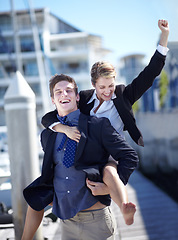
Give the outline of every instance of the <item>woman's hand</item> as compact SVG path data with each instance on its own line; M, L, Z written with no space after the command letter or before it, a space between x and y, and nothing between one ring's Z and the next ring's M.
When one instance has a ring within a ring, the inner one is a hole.
M169 25L167 20L159 20L158 22L158 26L160 29L162 33L161 34L159 44L164 47L167 47L168 40L169 30Z
M169 34L169 28L168 21L166 20L159 20L158 22L158 26L162 32L164 32L168 34Z
M65 126L67 127L65 131L65 133L67 136L68 137L73 140L77 142L79 142L81 135L78 129L76 128L78 127L73 127Z
M81 135L78 129L76 128L78 127L71 127L60 123L56 125L52 128L57 132L65 133L67 136L68 137L73 140L77 142L79 142Z

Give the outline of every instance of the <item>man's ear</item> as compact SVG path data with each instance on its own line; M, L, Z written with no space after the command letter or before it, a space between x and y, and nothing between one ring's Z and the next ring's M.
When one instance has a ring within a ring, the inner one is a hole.
M76 99L77 102L79 102L80 98L79 94L77 94Z
M55 104L54 99L55 98L51 97L51 100L53 104Z

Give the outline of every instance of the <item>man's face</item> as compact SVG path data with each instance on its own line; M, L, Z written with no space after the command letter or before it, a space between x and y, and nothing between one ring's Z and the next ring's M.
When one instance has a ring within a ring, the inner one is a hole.
M77 101L79 101L79 95L75 93L74 85L73 84L68 82L69 81L61 81L56 84L53 90L54 96L52 97L52 101L55 105L60 116L64 116L78 109L77 106Z

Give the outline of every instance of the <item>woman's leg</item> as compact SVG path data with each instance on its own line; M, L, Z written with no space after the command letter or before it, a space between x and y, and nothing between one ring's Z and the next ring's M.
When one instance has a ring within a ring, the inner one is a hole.
M25 224L23 234L21 240L32 240L41 222L43 218L44 212L44 210L38 211L33 210L30 206L28 206L25 222Z
M125 222L127 225L131 225L133 223L134 219L134 215L136 210L136 206L133 203L129 202L128 201L128 196L126 188L122 181L121 181L117 172L117 163L113 162L115 161L111 161L104 167L103 172L103 181L107 186L109 188L109 192L112 199L120 208L124 218Z

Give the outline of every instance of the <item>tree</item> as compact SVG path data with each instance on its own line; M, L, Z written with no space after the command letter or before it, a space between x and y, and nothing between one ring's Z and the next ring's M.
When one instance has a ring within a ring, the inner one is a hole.
M164 107L167 93L169 82L166 71L164 70L162 70L159 83L159 96L160 104L160 108L163 108Z
M137 101L133 104L132 108L134 113L136 113L139 109L139 101Z

